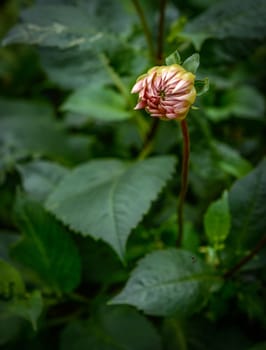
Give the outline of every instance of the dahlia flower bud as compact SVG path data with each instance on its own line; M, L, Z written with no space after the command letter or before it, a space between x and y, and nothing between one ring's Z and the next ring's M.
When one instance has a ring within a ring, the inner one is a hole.
M157 66L150 69L147 73L140 76L132 89L131 93L139 93L139 100L134 109L144 109L152 116L168 120L172 119L181 120L185 118L191 106L194 102L196 97L196 91L194 85L195 76L190 72L186 71L183 67L177 64L173 64L168 66Z

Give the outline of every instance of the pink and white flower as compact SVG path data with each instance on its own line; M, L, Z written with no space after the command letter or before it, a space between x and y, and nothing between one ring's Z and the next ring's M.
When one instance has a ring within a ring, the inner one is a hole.
M192 73L187 71L181 66L177 64L166 66L156 66L150 69L147 73L140 76L130 92L139 94L139 100L134 109L144 109L152 116L168 120L171 119L181 120L185 118L191 106L194 102L196 97L196 91L194 85L195 77Z

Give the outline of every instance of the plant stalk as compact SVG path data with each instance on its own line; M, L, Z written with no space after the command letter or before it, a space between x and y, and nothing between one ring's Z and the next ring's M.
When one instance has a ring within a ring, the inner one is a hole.
M224 273L224 275L223 275L225 279L229 279L230 278L246 264L263 248L266 244L266 234L256 245L250 253L242 258L237 264Z
M164 37L165 15L165 11L167 0L160 0L159 17L158 33L157 42L157 51L155 59L156 59L157 64L161 65L163 62L163 49ZM147 155L151 152L153 144L154 139L158 129L160 119L158 118L152 118L152 121L150 129L148 132L144 142L142 150L138 158L139 160L146 158ZM154 55L154 51L153 49L153 53Z
M177 239L176 244L178 247L181 245L183 236L183 228L184 216L183 211L184 203L187 191L188 183L189 164L190 148L190 140L188 127L186 119L185 119L181 121L181 127L183 139L183 154L182 163L181 184L181 188L179 198L179 202L177 210L177 217L178 235Z
M153 118L152 124L147 134L141 151L138 157L139 160L141 160L145 159L147 155L151 152L155 135L156 135L157 130L159 125L160 119L155 117L156 118Z
M157 64L161 65L163 62L164 40L164 36L165 18L165 11L167 0L160 0L160 13L158 30L157 47L157 54L156 56Z
M133 3L135 7L137 13L139 17L140 21L142 25L143 30L149 50L149 55L150 53L151 60L153 60L155 56L155 52L153 42L152 35L147 23L143 10L138 0L132 0Z

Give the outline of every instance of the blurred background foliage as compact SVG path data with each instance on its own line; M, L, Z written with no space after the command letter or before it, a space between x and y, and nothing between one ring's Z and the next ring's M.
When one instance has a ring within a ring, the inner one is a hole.
M266 233L266 165L265 161L266 141L265 111L266 5L264 0L206 0L168 1L165 9L164 58L177 49L183 60L196 51L200 53L201 64L196 78L210 78L209 92L197 99L195 105L200 109L191 111L188 118L191 140L190 178L185 214L185 233L182 248L191 254L173 257L176 264L183 265L186 274L193 273L186 267L187 259L201 259L221 279L208 293L205 285L196 286L201 293L192 292L195 284L182 286L176 309L168 313L167 297L161 308L133 301L129 284L117 298L123 303L135 305L141 312L130 306L105 304L122 290L131 273L134 290L134 278L144 278L147 268L150 274L155 273L149 263L172 260L170 249L168 257L159 256L160 249L174 247L176 237L176 203L180 180L181 161L174 163L166 154L181 159L181 134L177 123L160 123L154 141L151 155L160 157L162 163L148 163L160 178L149 174L152 184L143 190L130 178L134 187L139 189L140 213L136 219L130 217L126 224L125 244L130 232L123 264L114 251L118 252L117 243L108 236L104 223L99 227L88 218L82 219L82 205L91 206L92 216L101 211L101 197L92 193L86 198L80 194L76 201L76 208L66 205L78 189L88 191L86 180L94 182L94 175L116 179L117 174L125 174L127 164L137 159L152 121L145 113L132 111L137 98L129 93L137 77L157 62L156 55L161 1L139 1L150 29L151 40L148 46L134 0L5 0L0 5L0 144L0 344L1 349L124 350L205 350L261 350L266 349L266 300L265 247L232 278L222 278L223 274L253 249ZM146 184L145 166L133 165L130 171ZM126 205L134 212L137 195L128 191ZM175 167L174 176L156 201L151 204L167 180L172 176ZM114 164L104 163L109 158L115 159ZM86 163L99 158L103 163ZM187 303L189 307L185 312L181 306ZM162 276L169 272L160 269ZM103 181L102 191L107 190Z

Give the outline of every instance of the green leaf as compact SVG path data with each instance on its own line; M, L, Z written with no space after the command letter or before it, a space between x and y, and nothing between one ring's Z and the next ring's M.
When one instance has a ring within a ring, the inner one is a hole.
M14 99L12 100L6 100L2 99L0 102L0 107L2 115L0 121L0 147L6 158L6 162L13 160L19 159L28 155L44 155L56 158L73 160L78 159L76 152L73 148L73 144L77 139L68 135L63 124L56 121L50 107L41 104L40 106L36 103L28 102ZM79 145L80 152L84 151L84 142ZM86 141L86 148L88 145L88 141Z
M161 341L156 331L150 322L132 308L119 306L113 307L109 306L103 308L97 313L97 317L93 318L88 321L76 321L69 324L64 330L61 337L61 343L60 350L70 350L74 349L83 350L98 350L158 350L162 349Z
M82 86L87 86L89 81L91 85L102 85L105 83L110 83L111 80L97 54L91 50L83 50L67 49L63 50L56 48L51 49L47 48L42 48L40 51L41 64L51 80L66 88L78 89Z
M200 96L207 92L209 89L209 79L207 78L200 80L195 80L195 87L197 94L197 96Z
M241 87L234 88L225 92L221 99L221 106L217 107L207 107L206 110L207 115L212 121L217 122L228 119L233 116L236 117L254 120L259 120L263 121L264 119L265 104L263 96L252 86L239 86Z
M224 101L226 102L228 100L231 104L231 113L236 116L242 118L248 118L253 119L264 120L265 104L263 96L259 92L255 87L249 86L242 86L236 89L233 89Z
M19 116L24 117L30 117L43 116L47 116L47 118L52 118L53 114L53 109L51 104L45 103L31 100L31 101L20 99L6 99L2 97L0 99L1 114L1 118L4 117L14 118Z
M193 252L197 252L199 251L200 243L200 236L198 232L196 231L194 226L191 222L187 222L184 226L184 232L182 242L182 247L185 251L186 250Z
M202 44L208 39L210 38L210 34L209 33L193 32L188 32L187 30L177 36L186 41L187 41L191 42L194 46L195 50L200 51L201 49Z
M228 199L228 194L226 190L220 199L214 202L209 206L207 211L204 217L204 226L207 237L210 243L211 244L218 248L220 244L224 242L228 235L230 231L230 227L231 219L230 215Z
M66 111L88 115L88 119L92 118L103 121L119 121L127 119L131 116L131 112L125 109L126 105L123 97L119 94L110 88L101 86L98 87L89 85L78 90L71 94L61 107L63 111Z
M180 66L181 62L181 58L179 52L176 50L165 59L166 65L179 64Z
M3 41L4 45L20 42L34 44L52 46L57 46L61 48L70 48L82 44L86 39L88 40L95 40L94 35L99 36L99 32L94 34L88 29L88 20L83 10L77 7L57 4L56 6L52 5L38 5L28 9L22 13L23 23L17 25L11 30ZM84 35L81 35L87 33L87 38L85 39Z
M31 322L34 329L36 330L36 324L37 320L41 313L42 309L42 298L40 292L36 291L29 295L26 292L23 281L18 271L13 267L4 261L0 259L0 274L1 278L0 285L0 308L1 312L5 314L8 318L12 315L19 316Z
M40 291L36 290L22 299L17 299L10 303L9 308L8 306L8 311L13 314L21 317L27 320L31 323L34 330L37 330L37 321L39 317L41 314L43 307L42 297Z
M67 169L62 166L58 164L43 160L35 160L26 164L18 165L17 167L21 175L22 179L23 188L34 200L39 201L44 201L52 190L57 184L62 177L68 173Z
M263 342L259 343L255 345L248 349L251 350L266 350L266 342Z
M10 248L11 245L14 244L19 237L19 233L18 235L16 232L4 230L1 229L0 232L0 259L1 259L7 262L10 262L9 252Z
M221 170L225 172L238 178L240 178L244 176L253 169L251 163L241 156L237 151L229 146L229 145L219 142L214 142L214 143L216 150L216 151L219 155L218 159L217 157L218 166Z
M16 320L11 316L14 315L19 316L31 322L35 330L36 328L36 322L42 310L41 296L39 292L34 292L28 297L25 290L24 283L18 271L13 267L4 261L0 259L0 274L1 278L0 283L0 310L2 315L4 314L7 320L12 319L16 322ZM16 331L17 327L13 330ZM0 343L1 346L1 340Z
M228 175L223 172L218 166L217 163L219 159L214 151L208 145L204 143L195 143L191 150L190 175L190 182L194 192L201 198L208 198L211 200L215 196L219 196L219 195L228 181Z
M68 225L74 230L86 235L90 235L96 239L101 239L108 243L114 249L121 259L124 257L126 242L131 230L139 223L143 216L148 210L151 204L174 171L175 158L165 156L152 158L132 164L128 164L118 160L95 160L79 166L63 179L49 197L46 203L46 207L61 220Z
M106 0L100 0L96 2L84 3L78 0L77 5L55 4L37 4L23 11L21 14L22 23L13 27L2 42L5 45L13 43L26 43L52 47L67 48L73 48L83 46L88 47L101 45L102 39L108 44L108 32L114 32L122 37L128 34L133 17L129 16L124 7L118 2L110 2Z
M176 313L180 315L187 315L193 313L201 307L206 299L210 286L213 282L214 277L209 274L202 262L191 253L189 251L169 249L164 251L156 251L148 255L140 261L138 265L132 273L130 278L122 292L110 301L110 304L128 304L134 306L148 314L162 316L170 315Z
M19 221L18 224L23 234L23 238L14 245L11 252L14 257L37 274L50 288L57 292L63 291L67 292L72 290L79 284L81 271L80 260L77 249L68 232L49 214L36 202L31 201L19 194L16 205L17 216Z
M24 282L23 281L20 274L19 273L14 267L4 261L0 259L0 274L1 278L0 283L0 300L9 300L14 298L15 297L23 296L25 292Z
M192 73L195 74L200 64L200 55L198 53L194 53L185 60L182 65L183 67L183 68Z
M83 282L88 283L95 283L100 284L104 287L110 285L123 282L127 279L128 275L127 271L125 270L118 257L113 250L109 249L108 245L101 241L96 241L89 237L79 237L78 241L79 243L79 251L81 256L82 266L82 272Z
M90 46L91 44L97 45L97 41L101 40L104 34L100 29L100 23L96 21L91 10L97 11L97 8L93 9L89 6L85 7L58 4L54 5L44 5L38 4L22 12L22 19L23 23L15 26L7 35L3 42L4 45L15 43L26 43L47 46L56 46L62 48L71 48L82 45ZM118 24L122 24L121 20L116 24L115 21L111 22L109 17L105 24L104 28L108 34L107 26L110 25L109 30L115 30ZM99 3L106 3L106 1L99 1ZM118 16L114 17L117 21ZM104 16L100 17L104 20ZM122 19L125 23L124 17Z
M12 319L15 323L14 333L16 331L18 326L15 318L11 316L19 316L31 322L34 329L36 329L36 323L39 316L42 310L42 300L40 292L36 291L29 295L26 294L24 283L19 273L15 268L4 261L0 259L0 274L1 278L0 283L0 310L2 315L8 320ZM2 324L0 328L4 327ZM0 345L2 344L0 340Z
M0 318L0 345L4 350L4 345L8 345L7 343L11 342L18 338L18 337L21 333L21 329L24 324L24 323L21 318L15 316L10 314L11 315L5 315L3 318L3 313Z
M245 284L241 286L241 290L237 294L237 304L239 308L244 314L248 316L249 319L260 323L265 326L266 301L265 299L264 292L265 288L264 284L260 279L256 279L253 284ZM252 273L251 270L256 271L248 264L242 268L248 270ZM256 256L250 263L256 263L258 256ZM265 268L265 260L263 266L262 268Z
M254 39L263 39L266 35L266 22L265 24L266 9L265 0L257 0L255 7L253 2L249 0L228 0L218 2L207 8L207 10L191 21L189 21L182 36L191 40L195 46L196 49L199 50L204 41L209 38L215 38L219 39L232 38L231 40L237 40L237 38Z
M231 233L230 238L235 249L241 249L241 247L250 247L250 245L254 245L258 240L266 231L266 224L265 220L266 214L266 208L265 204L266 200L266 160L263 160L253 171L243 178L235 182L229 193L229 201L232 220Z

